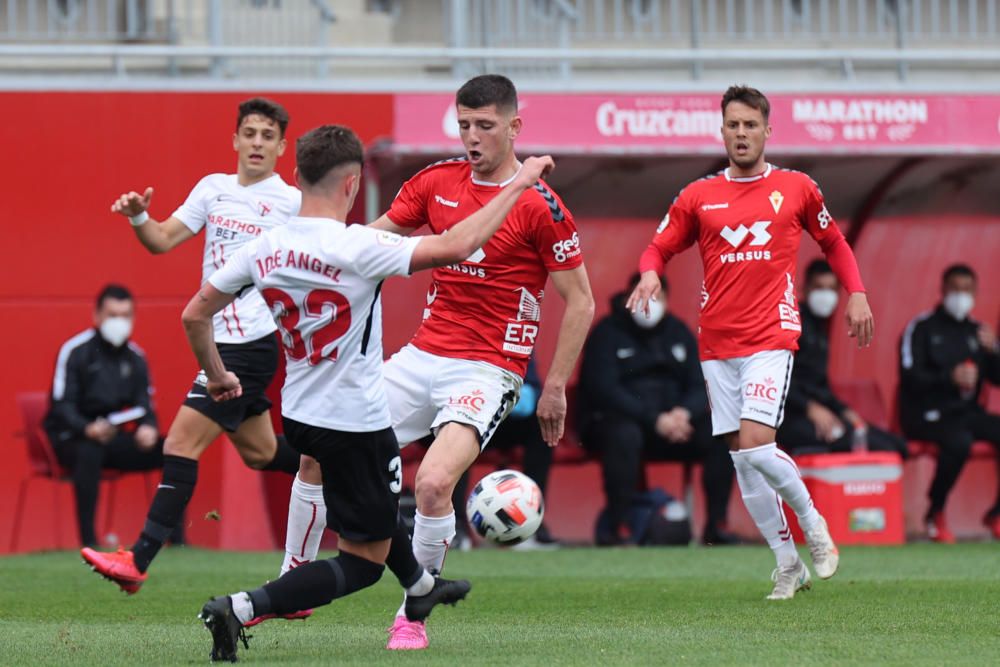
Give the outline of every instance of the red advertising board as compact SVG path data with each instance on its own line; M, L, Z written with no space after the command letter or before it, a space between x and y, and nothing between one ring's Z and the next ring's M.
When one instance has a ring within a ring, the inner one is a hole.
M1000 153L1000 95L783 94L770 97L772 134L769 150L784 153L897 154L932 153ZM527 94L519 98L524 127L518 143L522 150L579 153L717 154L721 151L719 95L695 94L646 95L609 95ZM459 141L453 97L445 94L395 95L394 140L400 150L443 152L454 150Z

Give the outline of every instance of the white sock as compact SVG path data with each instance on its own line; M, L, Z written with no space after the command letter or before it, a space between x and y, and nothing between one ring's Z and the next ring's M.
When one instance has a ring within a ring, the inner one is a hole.
M405 617L405 613L406 599L408 595L418 596L427 595L433 588L435 581L434 577L425 568L422 575L417 582L405 590L403 601L400 607L397 611L396 617Z
M784 452L777 448L775 443L765 445L742 451L751 465L763 475L769 484L795 512L798 518L799 524L804 531L813 530L819 519L819 514L815 508L812 499L801 478L801 474L793 460Z
M420 579L413 585L406 589L406 594L409 595L418 596L416 597L427 595L434 588L435 578L425 569Z
M231 600L234 614L239 621L244 624L254 618L254 612L252 600L247 592L241 592L229 596Z
M285 554L281 569L281 576L298 565L316 560L326 522L326 507L322 492L323 486L305 483L296 475L292 485L287 522Z
M421 580L407 590L407 594L417 595L426 594L433 585L433 574L441 574L448 548L454 539L456 522L454 511L444 517L428 517L416 511L412 543L414 555L419 564L425 568L425 572ZM397 617L405 615L405 597L397 613ZM431 586L424 589L428 581ZM422 594L419 590L425 590Z
M798 556L781 504L781 500L775 490L771 488L766 479L750 462L744 451L735 452L731 451L738 483L744 503L749 513L774 554L779 567L786 567L795 563Z
M448 548L454 539L456 532L456 521L454 511L443 517L428 517L417 511L415 517L414 533L412 540L414 555L419 564L432 574L441 574Z

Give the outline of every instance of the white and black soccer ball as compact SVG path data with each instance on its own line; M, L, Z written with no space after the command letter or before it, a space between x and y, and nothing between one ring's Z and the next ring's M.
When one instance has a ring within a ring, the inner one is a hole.
M532 479L520 472L512 470L500 470L487 475L476 484L467 501L467 516L472 527L481 538L495 543L508 546L517 544L531 537L541 525L544 512L544 503L540 489Z

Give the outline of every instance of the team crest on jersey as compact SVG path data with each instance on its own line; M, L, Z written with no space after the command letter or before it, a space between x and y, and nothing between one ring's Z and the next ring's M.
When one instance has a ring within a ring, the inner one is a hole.
M769 200L776 214L780 212L780 209L784 200L783 195L779 191L775 190L769 196Z
M266 216L268 214L272 211L274 206L273 203L259 200L255 203L257 203L258 214L262 217Z

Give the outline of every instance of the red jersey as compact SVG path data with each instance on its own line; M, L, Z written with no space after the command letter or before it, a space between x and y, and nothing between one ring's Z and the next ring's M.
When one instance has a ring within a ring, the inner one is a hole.
M423 351L443 357L483 361L511 371L523 377L538 334L544 289L549 272L573 269L583 264L578 231L571 215L557 195L542 182L522 194L497 233L464 263L433 269L423 321L410 343ZM474 180L468 161L461 157L428 166L404 184L387 213L394 225L416 229L427 223L434 233L443 233L487 204L504 186Z
M728 169L690 184L677 196L640 262L640 271L654 270L660 273L667 259L698 242L705 273L699 325L699 344L701 360L724 359L746 356L765 350L796 350L801 328L794 283L799 246L803 228L827 251L843 242L843 235L826 209L820 189L806 174L769 165L761 175L745 178L730 178Z

